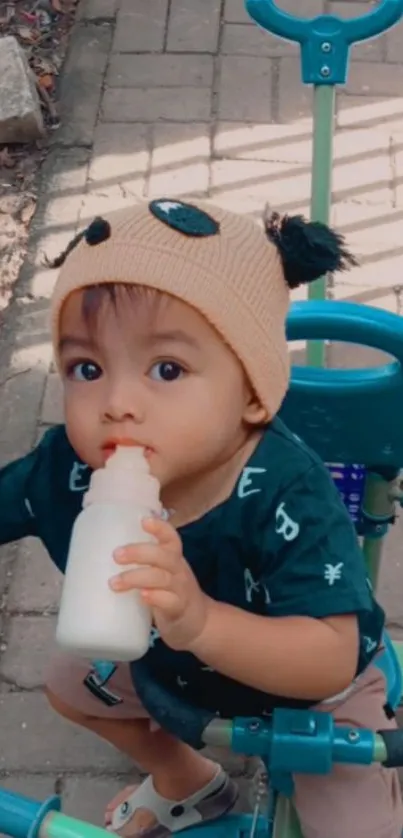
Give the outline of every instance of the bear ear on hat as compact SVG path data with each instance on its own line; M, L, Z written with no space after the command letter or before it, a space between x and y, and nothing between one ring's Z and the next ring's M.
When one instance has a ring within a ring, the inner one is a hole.
M96 217L85 229L81 231L69 242L64 251L51 261L45 256L46 265L50 268L58 268L62 266L66 260L68 256L83 239L85 240L88 245L93 246L97 245L107 240L111 235L111 227L108 221L100 217Z
M289 288L293 289L301 285L310 283L330 272L345 271L358 264L357 260L346 247L344 237L323 223L306 221L301 215L292 216L284 215L266 209L264 217L264 229L267 237L278 249L282 262L286 282Z

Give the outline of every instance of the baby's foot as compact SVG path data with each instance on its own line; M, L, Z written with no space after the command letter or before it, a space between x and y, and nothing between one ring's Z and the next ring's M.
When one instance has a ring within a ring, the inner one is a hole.
M142 831L156 825L157 822L154 814L145 809L139 809L134 813L132 818L129 823L122 827L119 831L122 836L133 836ZM138 788L140 784L136 785L131 785L127 786L112 799L106 808L105 817L105 826L110 829L112 821L112 815L115 809L127 799Z

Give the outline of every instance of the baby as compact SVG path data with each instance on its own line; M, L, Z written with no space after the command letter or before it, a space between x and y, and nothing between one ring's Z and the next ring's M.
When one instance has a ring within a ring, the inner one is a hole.
M288 387L289 365L285 329L290 289L330 271L343 270L354 262L340 237L325 226L272 214L260 228L254 221L205 203L160 199L96 219L55 262L61 269L52 300L52 340L64 391L65 425L50 429L34 451L0 471L0 542L31 536L40 537L57 567L64 572L71 533L92 469L99 468L118 443L131 442L143 446L162 488L162 499L170 520L146 520L143 527L155 537L155 543L121 546L116 553L116 574L109 582L116 592L138 589L152 610L154 626L144 662L152 679L183 699L223 717L270 714L275 706L317 707L333 714L335 722L378 729L396 725L386 712L385 683L375 660L381 646L385 615L373 599L353 527L324 464L276 418ZM127 788L107 806L106 823L121 835L163 838L190 825L218 817L235 805L238 789L222 768L154 723L136 695L129 664L115 664L102 674L89 662L60 654L52 664L47 683L48 701L59 714L101 736L129 756L150 776L141 786ZM294 799L305 838L400 838L403 816L397 773L376 764L367 768L337 766L329 776L294 776Z

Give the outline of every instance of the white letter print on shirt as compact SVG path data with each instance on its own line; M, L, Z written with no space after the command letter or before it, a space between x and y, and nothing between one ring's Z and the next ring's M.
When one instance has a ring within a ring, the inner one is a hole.
M271 600L269 592L265 584L259 581L255 581L250 570L247 567L244 572L245 594L246 601L249 603L252 603L254 593L259 594L262 590L264 591L265 603L266 605L270 604Z
M257 474L262 474L266 473L266 469L263 468L245 467L242 472L241 478L240 478L238 486L238 497L242 499L252 494L258 493L262 491L261 488L248 488L253 485L251 478L252 475Z
M300 525L296 522L292 520L285 510L285 503L281 503L276 510L275 514L276 524L276 533L282 536L286 542L293 542L298 536L300 531Z
M89 467L85 464L74 462L74 463L69 476L69 490L72 492L86 491L88 489L89 485L87 474Z
M334 586L335 582L340 580L342 577L342 570L344 566L344 562L341 562L336 565L326 564L324 570L324 578L328 583L329 586Z

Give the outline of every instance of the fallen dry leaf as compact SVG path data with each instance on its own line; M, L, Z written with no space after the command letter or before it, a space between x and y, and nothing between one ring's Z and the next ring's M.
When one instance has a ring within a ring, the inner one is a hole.
M37 33L33 30L28 27L24 26L19 26L16 31L19 37L24 41L28 43L34 43L37 38Z
M41 87L46 90L52 90L54 85L53 82L53 77L49 74L45 74L41 76L40 76L38 80Z
M52 6L54 10L55 11L59 13L63 13L63 11L60 0L51 0Z

